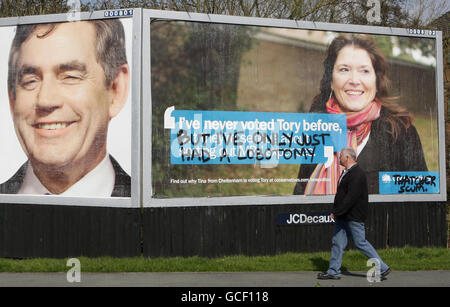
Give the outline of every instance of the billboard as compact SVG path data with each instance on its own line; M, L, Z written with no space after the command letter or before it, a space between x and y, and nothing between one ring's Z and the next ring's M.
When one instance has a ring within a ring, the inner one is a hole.
M343 170L337 155L344 147L351 146L358 152L358 164L367 172L370 201L421 201L444 200L446 196L445 173L442 60L441 32L431 31L251 18L144 10L143 27L143 149L143 193L145 206L176 206L244 204L325 203L333 201L338 179Z
M0 100L0 117L2 148L0 152L0 200L5 203L22 203L122 207L139 207L138 196L138 173L139 103L135 101L139 96L138 88L132 84L139 82L139 36L133 37L140 27L133 10L120 10L120 16L106 12L81 13L76 21L71 14L63 14L0 19L0 35L4 43L0 48Z
M366 172L369 180L369 201L441 201L446 200L444 116L441 32L380 27L333 24L136 9L80 13L80 21L69 21L66 14L0 19L0 34L6 43L0 47L1 139L5 145L0 151L0 202L5 203L20 203L125 207L332 203L341 169L337 154L345 147L352 146L358 153L358 162Z

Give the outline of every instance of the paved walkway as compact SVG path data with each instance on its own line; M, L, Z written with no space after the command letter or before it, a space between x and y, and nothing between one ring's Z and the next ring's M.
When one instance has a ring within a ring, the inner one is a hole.
M450 271L393 271L386 280L379 282L368 282L365 272L351 272L343 274L341 280L316 280L317 272L245 272L229 273L225 272L213 273L87 273L81 272L81 282L68 283L65 273L0 273L0 287L71 287L75 286L100 287L181 287L299 287L406 287L424 286L437 287L450 287Z

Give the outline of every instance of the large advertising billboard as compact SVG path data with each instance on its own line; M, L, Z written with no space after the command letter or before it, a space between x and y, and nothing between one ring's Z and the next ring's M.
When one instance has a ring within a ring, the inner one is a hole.
M140 45L133 38L137 20L133 18L133 10L122 10L121 18L109 18L103 11L92 14L82 13L79 20L68 19L66 14L3 19L0 25L0 33L3 43L0 48L0 117L2 148L0 152L0 199L5 202L106 206L139 206L139 201L131 201L133 192L132 183L138 164L133 165L133 137L138 138L132 124L134 117L138 118L137 108L133 104L134 91L132 87L134 74L133 44Z
M293 21L151 11L144 11L143 38L144 118L151 115L151 124L144 122L144 149L151 150L151 162L144 156L144 199L147 206L208 205L332 202L340 175L344 169L339 163L338 154L345 147L352 147L357 152L359 165L367 172L370 201L445 200L445 165L443 123L442 56L440 32L363 26L312 23Z
M5 203L55 204L123 207L332 203L342 168L337 157L343 148L352 147L358 153L358 162L368 175L369 201L441 201L446 200L444 114L442 60L442 32L436 31L333 24L138 9L80 13L80 20L68 22L66 14L0 19L0 34L5 44L0 45L0 118L2 147L0 151L0 202Z

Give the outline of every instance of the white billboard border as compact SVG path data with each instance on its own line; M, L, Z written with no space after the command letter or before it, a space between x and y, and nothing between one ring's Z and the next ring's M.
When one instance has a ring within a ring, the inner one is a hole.
M150 35L151 19L199 22L225 24L274 27L312 30L401 36L430 38L435 40L436 48L436 90L438 118L439 158L440 194L423 194L391 195L373 194L369 195L369 202L373 203L380 202L443 202L447 200L446 188L445 135L444 102L442 32L438 31L431 32L427 30L419 32L404 28L341 24L252 17L246 17L196 13L143 9L143 27L142 31L143 37L142 43L143 52L142 69L142 99L142 139L143 156L142 167L142 195L143 207L170 207L205 206L252 205L299 204L333 203L335 195L315 196L294 195L276 196L243 196L182 198L154 198L152 188L152 146L151 123L152 119L151 78L151 56Z

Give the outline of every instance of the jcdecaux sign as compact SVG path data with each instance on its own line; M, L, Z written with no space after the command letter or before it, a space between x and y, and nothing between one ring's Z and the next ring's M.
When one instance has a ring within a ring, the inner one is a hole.
M322 213L286 213L280 214L276 216L276 221L277 225L312 225L327 224L331 224L335 222L334 219L330 217L330 212L324 212Z

